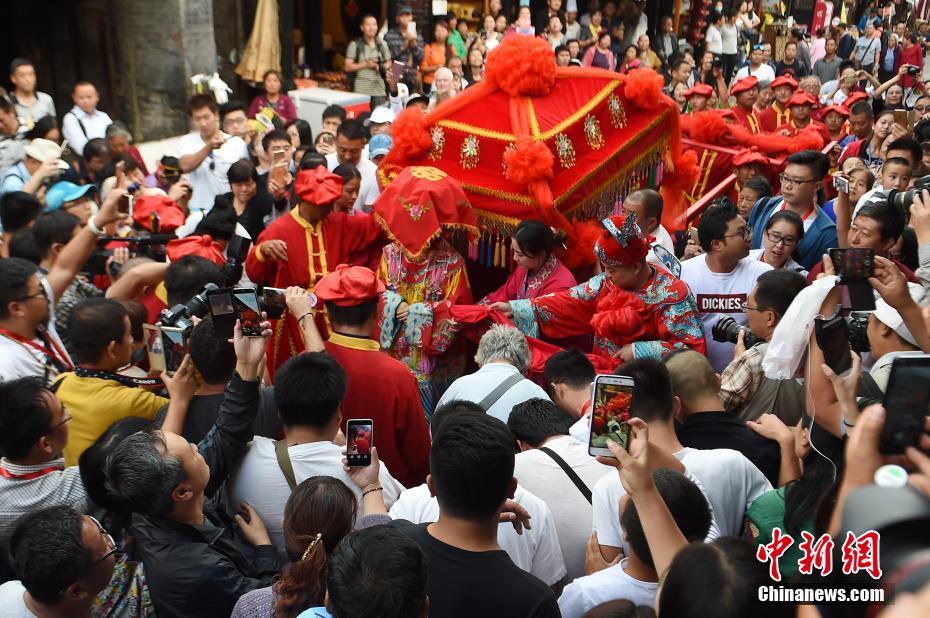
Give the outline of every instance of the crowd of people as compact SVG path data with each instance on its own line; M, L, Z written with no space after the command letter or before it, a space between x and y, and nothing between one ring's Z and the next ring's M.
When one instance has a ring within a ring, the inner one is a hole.
M930 96L921 80L928 25L884 21L867 8L855 30L838 21L811 38L799 30L774 54L764 35L766 19L745 2L712 11L697 50L679 39L670 16L650 25L641 2L568 2L508 15L492 0L477 33L451 15L431 23L425 41L406 6L383 34L369 15L344 55L354 90L372 96L372 111L357 119L330 105L315 137L272 70L249 105L197 93L186 104L192 130L150 171L125 125L102 111L93 83L74 84L72 109L59 117L28 59L14 59L0 111L0 614L13 617L156 616L290 617L551 616L581 617L924 616L930 612L923 531L930 514L930 424L925 424L926 384L893 382L896 362L930 355L930 181ZM405 107L433 108L483 77L485 60L507 36L543 36L559 65L659 73L682 114L717 113L752 133L794 136L812 127L823 135L824 151L804 149L776 161L750 148L732 157L736 187L707 206L691 229L663 227L664 197L646 185L631 191L601 220L581 268L565 267L565 232L530 218L509 232L499 270L474 270L467 238L478 222L460 183L436 168L408 167L382 188L377 167L392 148L392 124ZM612 456L592 456L591 435L601 423L591 385L604 373L633 380L628 443L607 442ZM884 590L886 603L834 606L759 602L758 588L786 583ZM831 249L867 250L875 271L856 289L839 284ZM864 300L875 309L849 315L849 342L829 349L812 324ZM882 407L892 396L922 405L896 458L883 446L904 412ZM880 531L885 550L865 543ZM369 423L362 439L349 420ZM371 463L353 465L363 449Z

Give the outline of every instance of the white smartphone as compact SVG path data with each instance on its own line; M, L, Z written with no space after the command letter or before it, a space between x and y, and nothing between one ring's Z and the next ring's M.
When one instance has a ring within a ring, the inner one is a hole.
M589 455L614 457L607 445L608 438L625 449L629 449L630 430L629 420L631 414L630 410L636 381L632 377L615 375L599 375L595 378L592 397L592 407L588 448Z
M416 36L417 31L416 28L416 21L412 21L408 23L407 28L408 33L412 36Z
M143 324L150 367L151 371L166 371L166 360L161 330L158 325Z

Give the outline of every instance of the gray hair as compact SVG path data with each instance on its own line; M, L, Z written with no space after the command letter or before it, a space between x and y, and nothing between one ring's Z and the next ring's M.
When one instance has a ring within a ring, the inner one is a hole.
M182 464L178 458L167 455L167 446L162 432L155 427L126 437L113 451L107 459L105 473L107 490L132 512L161 517L167 516L173 507L172 492L187 477Z
M118 136L125 136L131 144L133 140L132 135L127 126L123 123L119 121L114 121L105 129L105 138L107 139Z
M525 335L515 327L495 324L481 337L475 359L480 367L492 361L504 361L516 367L520 373L525 375L529 368L531 357L531 353Z

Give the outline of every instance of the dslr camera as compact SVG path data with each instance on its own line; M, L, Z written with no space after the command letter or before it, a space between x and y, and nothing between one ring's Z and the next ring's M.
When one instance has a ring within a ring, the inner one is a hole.
M160 317L160 325L181 328L189 332L193 325L192 317L202 318L210 312L210 308L206 297L208 292L220 289L213 283L207 283L201 291L187 302L178 304L168 309L163 310Z
M902 209L905 213L909 213L910 208L913 203L915 196L919 196L922 190L930 190L930 175L926 175L916 180L913 189L902 191L891 189L887 194L888 203Z
M761 338L753 334L749 329L738 324L732 316L723 316L716 322L712 328L711 334L714 341L721 342L737 343L739 331L743 331L744 343L747 349L763 341Z

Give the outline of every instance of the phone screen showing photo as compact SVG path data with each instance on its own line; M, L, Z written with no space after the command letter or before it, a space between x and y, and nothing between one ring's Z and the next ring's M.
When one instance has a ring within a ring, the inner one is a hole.
M368 466L371 462L371 450L373 443L373 422L369 419L352 419L347 422L347 461L349 466L354 467Z
M161 340L164 348L165 364L165 369L171 376L179 368L187 351L186 344L185 329L163 326L161 329L162 335Z
M232 293L233 307L236 315L240 323L243 335L249 337L254 337L261 336L261 315L257 296L254 290L234 290Z
M262 291L264 308L269 319L280 319L286 310L286 303L285 290L280 288L266 287Z
M208 293L208 298L210 306L211 314L215 316L220 315L228 315L234 313L232 297L230 291L219 291L215 293Z
M848 281L863 280L874 276L874 249L847 248L845 249L829 249L829 256L834 265L834 270L843 282Z
M607 449L607 440L611 440L623 448L628 450L628 445L630 430L629 420L631 415L630 410L633 394L633 386L629 384L622 384L610 383L598 380L596 384L592 406L591 430L589 448Z
M164 349L161 330L158 326L147 324L143 325L149 360L150 369L154 371L164 371L166 370Z

